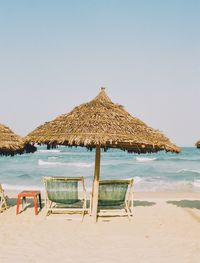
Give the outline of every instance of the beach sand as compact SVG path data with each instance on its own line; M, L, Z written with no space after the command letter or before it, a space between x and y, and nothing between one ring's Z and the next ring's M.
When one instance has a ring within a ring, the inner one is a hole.
M0 263L24 262L28 263L59 262L75 263L90 262L96 263L113 262L160 263L164 262L173 263L200 263L200 193L134 193L135 204L134 209L134 217L130 223L127 218L100 218L97 224L93 223L88 215L86 215L82 224L79 220L81 218L77 215L73 216L73 221L68 221L69 216L57 215L51 215L46 219L44 208L36 217L32 205L17 216L15 215L16 208L15 204L16 200L16 194L12 193L6 193L10 198L11 207L8 210L0 214Z

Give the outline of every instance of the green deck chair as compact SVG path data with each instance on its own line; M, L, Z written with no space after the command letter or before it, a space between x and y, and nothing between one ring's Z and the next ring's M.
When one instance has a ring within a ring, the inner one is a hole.
M133 179L128 179L126 180L101 180L99 183L98 209L97 217L98 216L128 216L129 221L133 215Z
M87 210L86 207L86 192L84 184L84 178L82 177L43 177L43 181L45 186L46 194L46 200L47 215L48 215L52 213L81 213L82 217L82 221ZM81 187L81 191L79 193L79 191L80 186Z
M2 212L8 208L7 201L6 203L6 198L4 194L4 191L1 184L0 185L0 212Z

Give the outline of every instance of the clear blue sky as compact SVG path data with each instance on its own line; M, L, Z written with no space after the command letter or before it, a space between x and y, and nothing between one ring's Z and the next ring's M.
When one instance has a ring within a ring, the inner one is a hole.
M199 118L200 102L200 0L169 0L165 1L157 0L78 0L37 0L31 1L23 0L0 0L0 123L7 125L20 135L25 135L39 125L54 118L60 114L68 112L76 105L88 101L98 94L100 86L106 86L108 94L114 102L124 105L127 111L145 122L152 127L160 130L179 146L192 146L200 137L200 123Z

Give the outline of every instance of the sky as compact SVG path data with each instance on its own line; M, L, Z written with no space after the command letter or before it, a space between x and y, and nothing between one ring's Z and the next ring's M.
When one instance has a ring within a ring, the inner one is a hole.
M193 146L200 137L199 105L200 93L200 0L170 0L166 1L154 0L36 0L0 0L0 123L10 127L17 134L24 136L43 123L51 120L61 114L71 111L75 106L93 99L99 92L101 86L106 87L106 92L113 102L123 105L128 112L143 121L148 125L163 132L173 142L179 146Z

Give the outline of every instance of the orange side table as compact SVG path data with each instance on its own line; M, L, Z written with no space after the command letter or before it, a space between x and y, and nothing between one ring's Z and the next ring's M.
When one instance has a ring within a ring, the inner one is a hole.
M16 212L17 216L19 214L19 210L21 199L22 197L22 205L23 207L23 203L26 202L26 198L33 198L34 203L35 215L39 214L38 213L38 201L39 203L40 209L42 208L41 199L41 195L40 191L24 191L18 194L17 203Z

